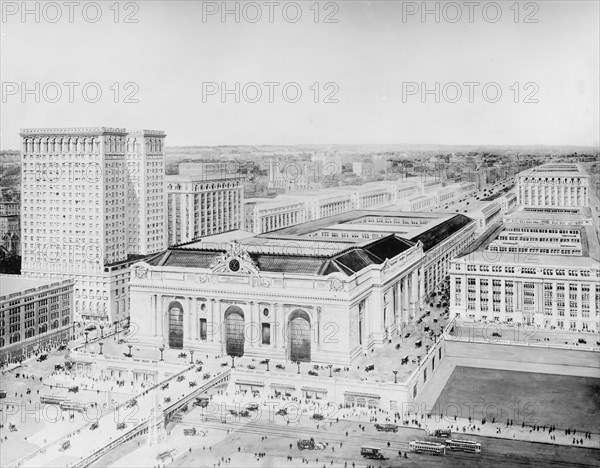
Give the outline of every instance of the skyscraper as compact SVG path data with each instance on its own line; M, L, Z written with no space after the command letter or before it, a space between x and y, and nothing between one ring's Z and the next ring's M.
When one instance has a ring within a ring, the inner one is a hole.
M75 320L112 322L127 319L129 312L129 264L139 256L160 251L165 247L164 218L164 132L140 131L128 133L125 129L99 128L44 129L22 129L22 272L25 276L75 278Z

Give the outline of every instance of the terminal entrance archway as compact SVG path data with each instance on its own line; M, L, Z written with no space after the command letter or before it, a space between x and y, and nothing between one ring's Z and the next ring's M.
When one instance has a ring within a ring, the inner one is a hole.
M169 306L169 347L176 349L183 349L183 308L179 302L172 302Z
M292 313L288 324L290 348L290 358L292 362L298 361L303 362L311 362L311 325L309 316L305 311L297 310Z
M244 355L244 350L245 338L244 334L245 328L244 312L237 306L230 306L225 313L225 331L226 353L228 356L240 357Z

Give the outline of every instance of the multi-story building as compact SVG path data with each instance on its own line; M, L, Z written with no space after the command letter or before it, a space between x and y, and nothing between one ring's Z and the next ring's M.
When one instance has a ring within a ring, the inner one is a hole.
M496 224L501 222L502 216L501 206L494 201L492 201L480 206L475 209L468 212L467 215L477 222L477 232L479 235Z
M451 261L451 298L450 311L452 316L481 321L511 322L527 325L538 325L550 328L599 331L600 311L600 248L593 226L537 223L531 222L521 223L514 219L490 233L463 256ZM535 213L529 213L529 218L535 218Z
M267 199L255 198L244 200L244 229L251 232L258 234L290 226L304 222L305 212L304 203L290 199Z
M282 161L278 158L271 158L269 161L268 176L269 174L268 189L282 189L288 191L293 191L312 190L320 188L324 179L329 176L333 176L335 172L329 172L333 169L325 165L320 161Z
M569 163L553 163L535 167L519 173L517 177L518 189L517 187L518 204L525 206L589 206L589 176L584 170L582 165Z
M180 175L166 175L168 244L172 245L188 242L206 236L243 228L243 205L244 201L243 180L239 174L224 172L222 166L218 165L207 166L195 163L196 169L192 168L191 173L185 173L180 165Z
M516 207L517 203L517 195L512 192L508 192L508 193L495 199L495 202L500 205L502 216L512 211Z
M458 254L472 236L473 223L463 215L421 213L417 214L385 211L354 211L250 237L241 231L239 240L222 244L209 238L175 247L137 264L132 275L132 319L141 326L136 337L141 345L193 349L201 352L335 364L350 364L374 347L380 346L401 333L402 325L416 318L428 293L425 269L437 268L443 279L446 260L440 255L448 249Z
M374 172L374 166L373 162L369 161L361 161L357 162L352 162L352 172L360 177L368 177L373 176Z
M75 278L75 320L113 322L127 319L129 311L128 286L129 264L141 254L149 254L164 249L164 210L163 187L164 169L163 154L164 132L138 131L129 133L122 128L95 128L49 129L28 129L22 131L22 218L21 229L22 251L22 271L25 276L48 278Z
M74 280L66 279L57 281L52 280L25 278L19 275L0 275L0 363L17 360L21 357L25 357L36 351L41 351L59 343L68 341L75 333L75 328L73 322L73 300Z
M143 130L137 130L128 132L126 152L127 172L127 251L131 254L147 255L165 249L167 245L164 221L165 217L165 178L164 143L165 133L161 131Z
M0 201L0 216L18 216L20 213L20 202L10 200L12 201Z

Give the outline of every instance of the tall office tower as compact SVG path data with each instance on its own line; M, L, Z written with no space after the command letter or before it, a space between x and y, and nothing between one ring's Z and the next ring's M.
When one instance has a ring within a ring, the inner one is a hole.
M144 148L137 151L131 142L131 153L128 148L131 139L125 129L103 128L42 129L22 129L22 274L33 277L75 278L75 320L110 322L126 320L129 315L129 265L136 259L130 255L137 249L130 247L139 239L139 253L149 252L154 245L164 241L152 231L161 227L152 226L151 220L164 225L164 203L159 203L162 179L146 183L146 175L164 177L164 170L150 165L152 151L145 151L148 146L159 146L162 155L162 132L140 132L132 134L133 140ZM144 210L144 216L134 217L134 209L128 211L129 189L140 198L144 198L150 193L155 197L139 202L139 209ZM158 139L161 143L149 143Z
M146 255L161 251L167 248L165 225L165 190L164 185L165 177L164 144L165 133L161 131L140 130L129 132L127 140L127 231L128 253Z

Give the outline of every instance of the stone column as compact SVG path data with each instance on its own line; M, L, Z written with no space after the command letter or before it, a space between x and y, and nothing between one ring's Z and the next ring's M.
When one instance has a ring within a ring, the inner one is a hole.
M153 293L151 300L151 311L150 315L151 319L151 331L152 335L156 337L157 335L157 295Z
M418 297L418 286L417 271L413 270L410 277L410 310L411 318L414 318L417 311Z
M211 328L212 333L210 335L210 341L213 342L215 341L215 335L219 330L220 332L221 324L215 322L215 299L210 299L208 302L208 315L210 318L210 322L212 325L212 330Z

